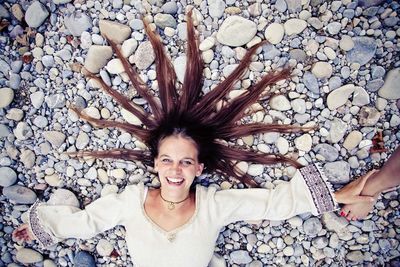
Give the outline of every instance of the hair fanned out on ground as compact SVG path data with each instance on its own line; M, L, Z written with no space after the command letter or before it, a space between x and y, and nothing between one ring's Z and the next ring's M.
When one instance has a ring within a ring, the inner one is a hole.
M153 48L155 55L157 79L159 91L159 101L152 93L129 62L123 55L116 43L106 37L116 55L122 62L124 69L137 93L148 102L149 112L140 106L133 103L129 98L110 87L99 77L91 73L87 74L88 78L95 80L100 84L102 89L125 109L133 114L142 122L143 126L138 126L125 122L119 122L101 119L97 119L83 113L75 107L71 107L82 119L99 128L119 128L131 134L147 145L148 150L116 149L100 151L90 151L70 152L69 155L77 157L86 157L120 159L131 161L139 161L151 167L154 159L157 155L159 141L172 134L181 133L192 138L197 144L199 151L199 161L204 163L205 171L209 173L216 172L228 178L235 178L249 185L255 184L251 176L239 170L236 163L243 161L264 164L286 163L297 167L302 166L296 161L286 156L270 153L262 153L246 148L229 146L228 142L244 136L269 132L276 132L287 133L312 130L312 128L291 125L256 123L242 123L242 118L248 115L249 107L257 101L262 93L270 86L281 80L286 79L290 76L290 69L286 68L266 74L241 95L220 107L220 103L225 99L234 86L244 75L256 50L262 46L265 42L258 43L249 49L234 71L224 80L208 93L202 95L203 79L203 63L198 45L198 40L193 23L192 10L187 13L187 63L183 84L179 87L173 65L168 57L158 34L152 31L148 23L144 20L145 30Z

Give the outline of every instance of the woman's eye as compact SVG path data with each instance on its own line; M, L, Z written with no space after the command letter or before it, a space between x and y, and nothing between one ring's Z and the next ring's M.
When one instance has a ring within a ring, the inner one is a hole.
M166 158L165 158L161 160L163 161L162 162L166 163L170 162L170 160Z

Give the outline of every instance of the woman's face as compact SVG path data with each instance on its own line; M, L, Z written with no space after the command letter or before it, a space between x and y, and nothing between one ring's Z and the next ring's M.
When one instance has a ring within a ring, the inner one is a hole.
M198 151L194 141L180 136L169 136L162 140L160 146L159 144L158 156L155 160L155 169L158 173L161 185L164 190L168 190L170 196L176 195L178 197L185 194L189 191L195 177L201 175L204 165L198 162Z

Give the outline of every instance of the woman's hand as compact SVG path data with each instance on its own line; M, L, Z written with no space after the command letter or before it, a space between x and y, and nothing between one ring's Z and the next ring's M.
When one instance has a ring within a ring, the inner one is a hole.
M32 232L31 231L29 225L27 223L20 225L18 228L13 231L12 235L13 239L17 241L18 242L31 242L36 239Z
M338 203L346 204L350 204L364 202L373 202L375 201L374 197L370 196L364 196L360 195L365 184L369 177L376 172L376 170L372 170L372 171L350 183L334 193L336 199Z

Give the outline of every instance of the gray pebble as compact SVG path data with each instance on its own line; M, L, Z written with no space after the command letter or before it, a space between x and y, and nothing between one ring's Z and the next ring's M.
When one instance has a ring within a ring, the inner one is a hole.
M12 169L8 167L0 167L0 186L5 187L7 187L13 185L17 180L17 176L16 172Z
M7 187L3 188L3 195L8 199L18 204L32 204L36 201L37 197L35 193L30 189L19 185L14 185Z
M371 80L373 81L368 81L366 85L366 89L370 92L375 92L379 90L384 84L384 82L383 80L378 78L379 79Z
M303 82L306 87L312 92L318 94L320 93L317 78L310 72L305 72L303 76Z
M25 20L26 22L30 27L37 28L42 25L45 20L49 15L49 13L45 6L41 3L38 1L34 1L28 8L25 13Z
M347 162L343 161L338 161L334 162L330 162L325 164L324 169L329 181L334 184L345 184L349 182L350 180L350 166Z
M11 73L10 76L9 82L9 86L10 88L16 90L14 89L19 89L20 83L21 83L21 79L20 75L19 75L15 73Z
M81 36L82 33L92 28L92 21L89 16L84 13L81 11L75 11L75 12L68 14L64 16L64 23L66 27L71 34L75 36Z
M339 154L339 152L335 147L328 144L318 144L318 145L314 147L314 151L322 156L328 161L332 162L336 160L338 158Z
M54 66L55 63L54 60L53 56L49 55L46 55L42 57L42 62L45 67L49 67L49 68Z
M230 257L233 262L237 264L247 264L251 262L252 260L252 259L249 254L248 251L244 250L238 250L230 253Z
M170 1L172 2L167 2L160 8L162 9L164 13L173 15L177 13L178 9L178 7L176 3L177 2Z
M322 225L319 219L317 218L311 218L304 221L303 225L303 229L306 235L312 236L316 236L322 229Z

